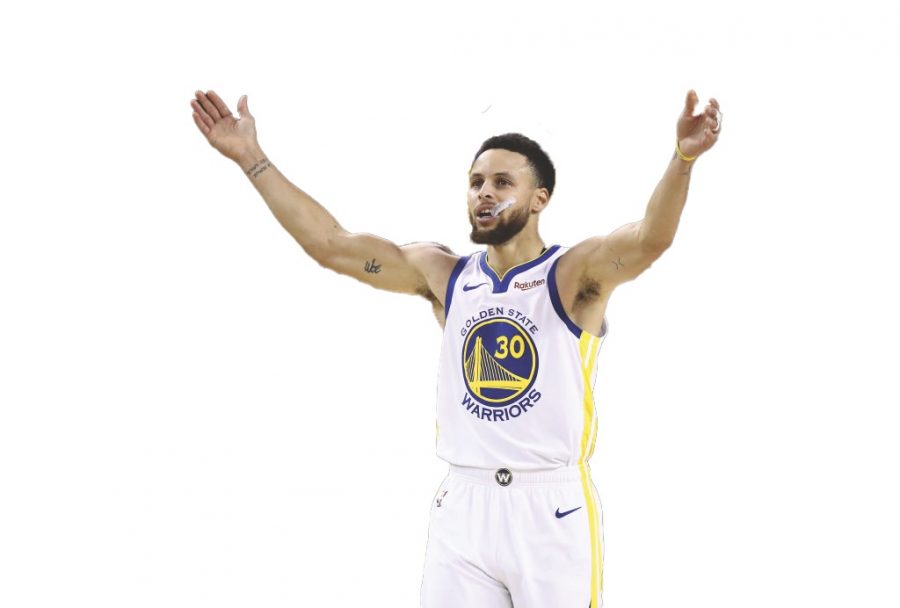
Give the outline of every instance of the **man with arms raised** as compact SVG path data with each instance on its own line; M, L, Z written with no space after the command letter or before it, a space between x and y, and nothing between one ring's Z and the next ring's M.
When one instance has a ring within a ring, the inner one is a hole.
M554 164L536 142L514 132L485 140L469 171L468 208L472 242L488 245L485 251L462 257L435 243L417 243L401 246L373 235L347 232L325 208L282 176L261 150L245 95L239 101L237 119L214 91L197 92L192 104L194 122L212 146L240 166L281 224L318 264L382 289L427 297L443 330L437 403L438 456L451 464L432 504L421 597L424 608L519 608L573 606L601 607L603 549L600 505L588 466L597 432L597 418L592 395L598 349L606 334L605 309L615 287L638 276L671 245L685 201L693 162L717 142L722 112L713 98L700 114L693 115L699 97L691 90L676 126L676 150L647 206L644 218L604 236L592 237L570 248L545 244L538 231L539 216L549 203L555 184Z

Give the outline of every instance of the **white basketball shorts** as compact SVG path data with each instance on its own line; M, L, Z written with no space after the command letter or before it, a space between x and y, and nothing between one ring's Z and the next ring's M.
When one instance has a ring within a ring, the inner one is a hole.
M451 465L449 474L442 482L432 503L420 604L424 608L602 608L602 507L586 464L544 471L489 470Z

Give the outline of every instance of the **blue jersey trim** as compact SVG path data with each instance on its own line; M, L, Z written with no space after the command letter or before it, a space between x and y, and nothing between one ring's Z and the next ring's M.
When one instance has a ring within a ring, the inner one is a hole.
M560 245L553 245L537 257L530 261L512 268L505 273L502 278L498 277L496 273L487 263L487 252L482 252L479 261L482 271L489 277L493 284L493 293L502 293L507 291L511 283L513 278L521 273L531 269L547 260L559 249Z
M444 304L444 308L445 322L448 316L455 284L458 278L469 259L470 256L462 256L457 262L452 271L448 282Z
M576 338L580 339L582 331L569 317L565 311L559 295L556 279L556 267L560 258L558 258L553 262L548 275L548 290L553 307L559 317L566 325Z

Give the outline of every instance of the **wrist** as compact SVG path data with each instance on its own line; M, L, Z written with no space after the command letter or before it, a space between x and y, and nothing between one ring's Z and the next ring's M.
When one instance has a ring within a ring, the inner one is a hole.
M236 156L234 159L244 173L249 175L252 171L253 167L262 161L266 159L266 155L258 145L254 145Z
M691 163L697 159L699 155L690 156L684 153L680 147L680 143L678 139L676 139L675 154L677 158L686 163Z

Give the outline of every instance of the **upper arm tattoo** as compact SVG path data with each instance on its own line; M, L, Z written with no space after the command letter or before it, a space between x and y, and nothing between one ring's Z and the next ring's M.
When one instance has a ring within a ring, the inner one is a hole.
M370 273L379 273L381 270L381 265L377 264L375 257L370 261L366 261L364 268L365 272Z

